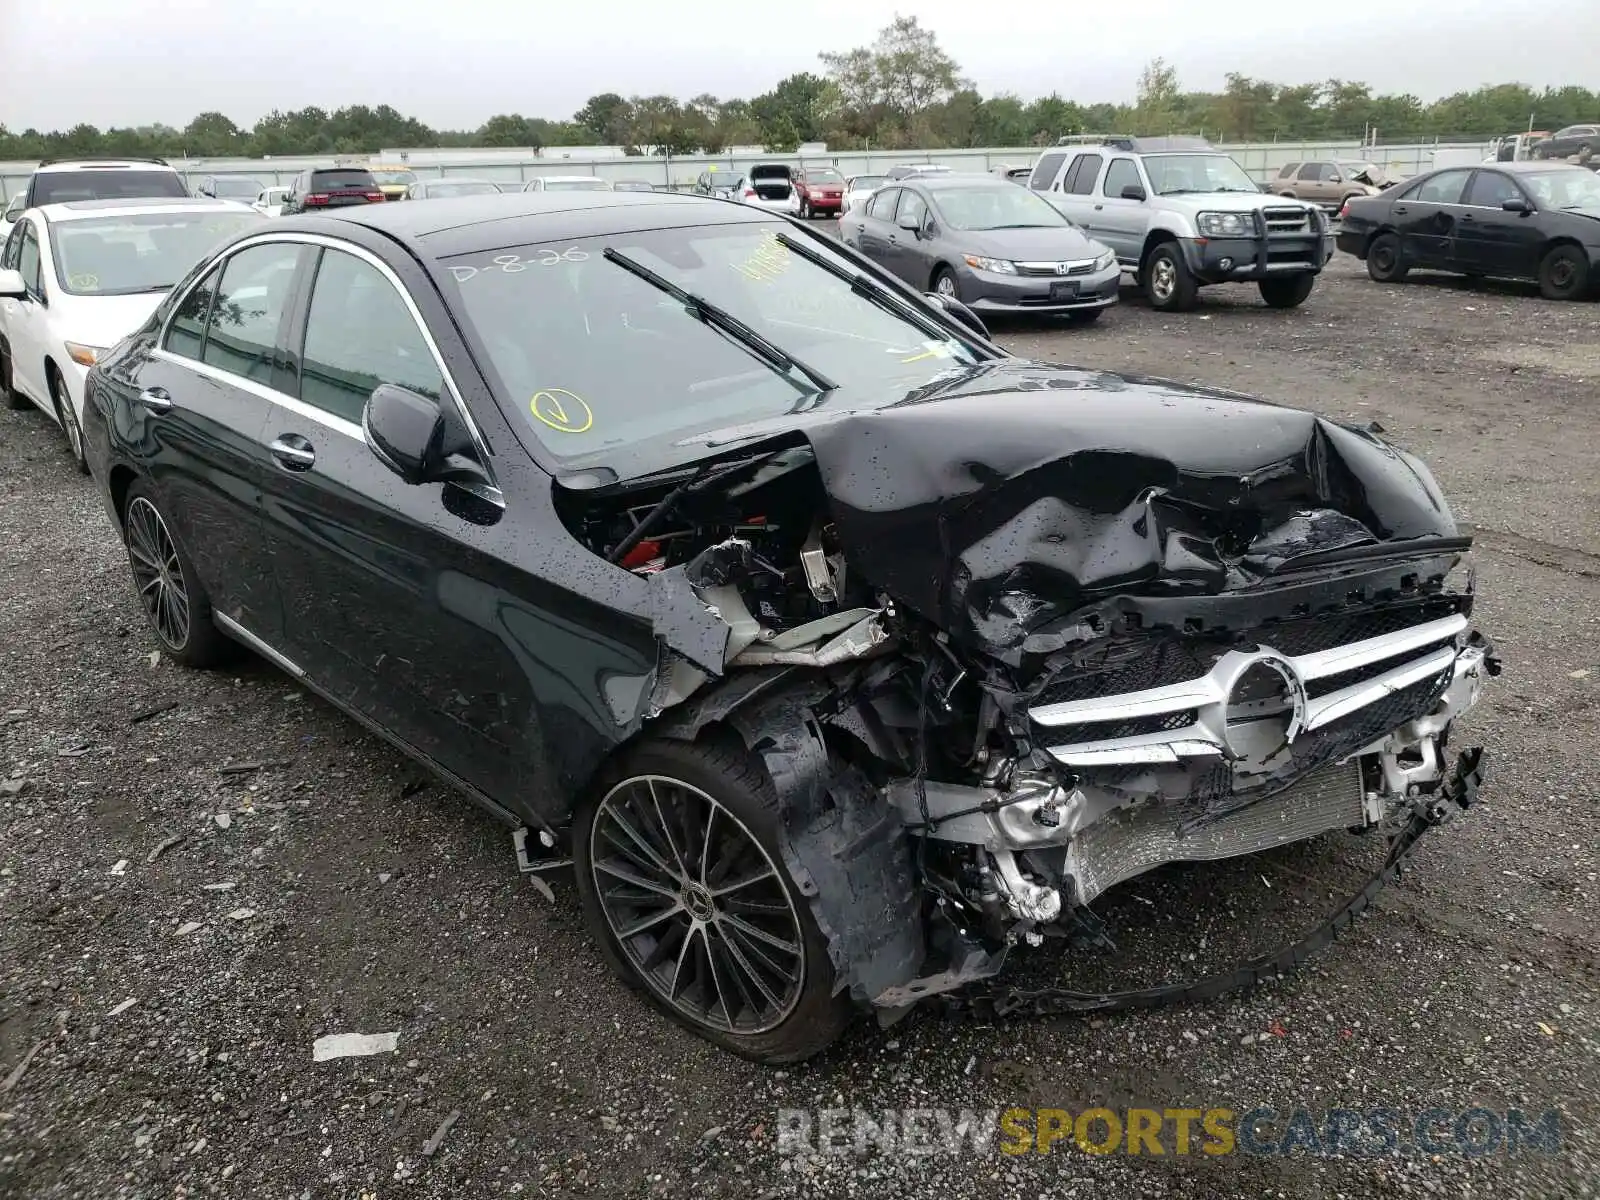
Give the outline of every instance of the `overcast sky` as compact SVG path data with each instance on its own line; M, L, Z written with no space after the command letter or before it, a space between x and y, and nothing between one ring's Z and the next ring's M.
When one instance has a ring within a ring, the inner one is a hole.
M1336 78L1367 80L1377 91L1410 91L1426 99L1495 82L1600 88L1600 0L1333 0L1328 3L1269 0L1015 0L1010 6L968 0L839 0L826 4L739 0L533 0L0 0L0 123L13 130L187 122L196 112L219 109L246 127L272 108L388 103L436 128L474 128L496 112L565 119L593 93L750 96L792 72L820 70L817 53L867 44L896 11L916 12L984 93L1012 90L1027 99L1053 91L1082 102L1131 100L1140 67L1157 54L1175 65L1185 89L1219 90L1228 70L1287 83Z

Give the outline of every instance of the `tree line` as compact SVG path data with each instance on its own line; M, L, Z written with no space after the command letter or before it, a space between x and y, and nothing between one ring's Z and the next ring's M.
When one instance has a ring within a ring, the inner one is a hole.
M1365 83L1336 79L1290 85L1229 73L1222 92L1186 91L1171 66L1158 57L1144 68L1132 104L1084 103L1055 93L1029 101L1007 92L983 97L917 17L897 17L869 46L820 55L821 71L793 74L753 99L595 94L567 121L499 113L474 130L436 130L388 105L271 112L246 128L219 112L202 112L181 129L164 125L13 132L0 125L0 161L109 155L213 158L369 154L388 147L519 147L538 151L572 145L618 145L629 154L722 153L734 146L760 145L772 153L790 153L803 143L825 142L835 150L1045 145L1073 133L1201 134L1217 141L1306 141L1367 138L1389 143L1429 140L1477 140L1527 129L1600 121L1600 94L1581 87L1536 90L1519 83L1489 85L1426 102L1409 93L1374 94Z

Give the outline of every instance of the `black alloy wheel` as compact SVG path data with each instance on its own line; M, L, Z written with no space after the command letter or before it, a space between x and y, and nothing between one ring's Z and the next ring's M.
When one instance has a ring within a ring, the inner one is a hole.
M166 649L181 653L188 645L191 626L191 605L184 571L175 544L163 518L150 501L140 495L129 503L126 517L127 547L138 595L153 628Z
M794 1011L803 988L807 952L797 913L776 864L743 822L704 791L675 778L645 774L622 780L602 798L590 835L589 858L600 906L613 936L644 983L691 1024L726 1034L749 1035L769 1032Z
M830 951L808 903L783 865L778 798L760 761L735 740L682 741L663 737L630 748L608 767L573 815L575 876L587 923L613 971L677 1024L741 1056L772 1065L802 1061L834 1042L855 1015L849 994L837 993Z

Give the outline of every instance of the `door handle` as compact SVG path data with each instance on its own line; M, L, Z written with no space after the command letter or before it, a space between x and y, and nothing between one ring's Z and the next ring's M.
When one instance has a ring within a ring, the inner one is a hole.
M1095 211L1102 211L1104 206L1101 204L1096 204L1094 207Z
M138 401L146 410L155 415L165 414L172 409L173 403L168 392L164 388L152 387L141 391L138 396Z
M315 462L315 451L309 441L302 436L294 434L281 435L268 445L269 451L283 468L293 471L303 471L309 469Z
M1409 211L1407 207L1402 205L1397 205L1391 210L1397 214L1404 215Z

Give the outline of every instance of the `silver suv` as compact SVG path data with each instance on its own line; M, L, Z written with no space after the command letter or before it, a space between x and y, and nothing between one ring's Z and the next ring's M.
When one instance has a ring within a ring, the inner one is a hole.
M1047 151L1037 162L1028 183L1094 239L1113 248L1124 270L1132 272L1155 309L1182 312L1194 308L1199 287L1228 282L1256 282L1267 305L1288 309L1303 303L1335 247L1327 218L1316 206L1266 194L1231 157L1197 138L1108 137L1101 143Z

